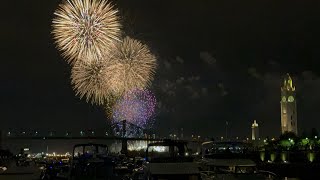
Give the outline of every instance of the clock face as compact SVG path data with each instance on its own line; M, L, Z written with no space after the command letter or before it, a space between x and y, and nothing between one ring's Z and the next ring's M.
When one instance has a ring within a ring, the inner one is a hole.
M282 102L286 102L286 97L284 95L282 98Z
M288 102L293 102L294 101L294 97L293 96L289 96L288 98Z

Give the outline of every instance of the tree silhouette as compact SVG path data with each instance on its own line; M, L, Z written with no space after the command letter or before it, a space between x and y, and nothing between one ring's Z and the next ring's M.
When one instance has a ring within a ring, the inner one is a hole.
M296 134L292 132L284 132L284 133L280 135L279 139L282 140L288 140L289 138L295 140L298 138Z
M308 135L306 131L304 130L301 135L301 138L305 138L309 136Z
M311 138L314 138L318 136L318 132L316 128L312 128L311 131Z

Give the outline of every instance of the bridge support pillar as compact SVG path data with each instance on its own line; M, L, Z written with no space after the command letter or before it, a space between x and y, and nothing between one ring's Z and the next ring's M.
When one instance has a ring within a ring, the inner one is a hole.
M122 146L121 153L127 155L128 154L128 150L127 139L124 138L120 141L122 141Z
M126 120L123 120L122 123L122 138L124 138L120 141L122 141L122 146L121 153L127 155L128 153L128 148L126 136L126 128L127 130L126 125L127 125Z

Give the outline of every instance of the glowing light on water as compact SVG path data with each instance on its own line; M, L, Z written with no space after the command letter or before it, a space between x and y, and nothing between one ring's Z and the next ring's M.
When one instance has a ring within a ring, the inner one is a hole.
M271 153L270 155L270 159L273 163L274 162L276 158L276 154L275 153Z
M264 162L265 160L265 152L263 151L261 152L260 153L260 160Z
M281 159L283 162L287 162L287 153L283 152L281 154Z
M307 157L309 161L309 162L313 162L315 160L316 154L313 152L309 152L307 155Z

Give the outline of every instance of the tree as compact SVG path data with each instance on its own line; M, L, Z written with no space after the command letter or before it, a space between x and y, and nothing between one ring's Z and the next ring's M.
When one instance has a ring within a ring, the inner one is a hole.
M305 138L309 136L308 135L306 131L304 129L301 135L301 138Z
M279 139L282 140L288 140L289 138L295 140L297 139L297 135L295 133L291 132L284 132L284 133L280 135Z

